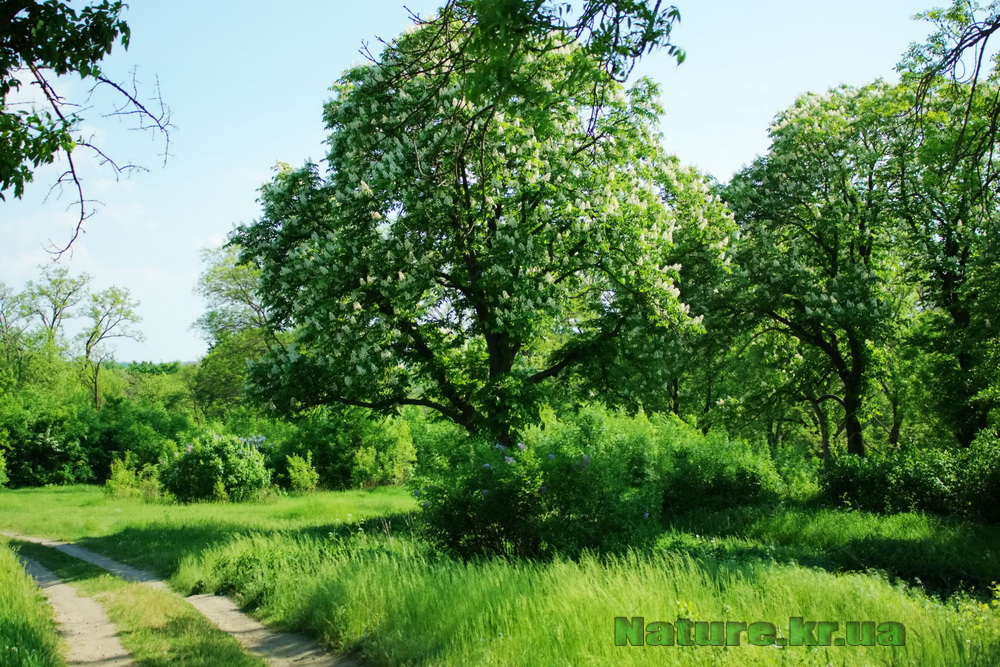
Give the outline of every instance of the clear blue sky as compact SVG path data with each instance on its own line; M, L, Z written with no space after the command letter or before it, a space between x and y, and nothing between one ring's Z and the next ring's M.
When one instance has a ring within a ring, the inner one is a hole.
M410 22L404 4L397 0L372 0L358 4L325 0L295 0L284 3L233 0L153 2L132 1L126 17L132 29L132 47L105 60L105 74L125 79L134 66L147 85L157 76L176 125L166 166L159 158L160 143L92 110L88 117L96 139L110 154L149 166L151 171L116 183L110 172L91 163L84 168L88 195L104 202L64 262L73 273L89 272L98 290L113 284L128 287L139 300L145 343L119 342L118 360L193 361L204 355L207 345L190 326L205 308L193 289L202 267L198 249L219 246L233 226L258 217L257 191L277 162L299 163L324 158L322 109L331 85L346 68L361 61L361 43L399 34ZM822 91L842 83L864 84L878 77L895 79L894 65L911 42L924 39L929 26L909 20L913 14L944 3L940 0L847 0L820 2L801 0L677 0L683 18L672 39L688 51L688 59L679 67L663 53L648 56L635 73L655 78L663 87L665 148L723 181L768 148L766 130L772 117L804 91ZM68 240L73 222L69 194L43 201L59 170L41 170L22 201L0 202L0 281L17 288L37 275L37 266L52 259L43 247ZM405 6L421 15L435 10L437 0L410 0ZM66 82L64 91L80 92L79 83Z

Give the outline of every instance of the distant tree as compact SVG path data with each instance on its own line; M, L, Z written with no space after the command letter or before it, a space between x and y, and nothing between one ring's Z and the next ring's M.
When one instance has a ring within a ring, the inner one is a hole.
M768 154L735 176L725 193L741 227L742 240L730 296L744 308L769 320L770 327L820 352L841 386L840 393L829 395L843 410L848 452L860 455L866 453L863 425L865 395L875 378L874 351L891 340L904 269L895 248L897 221L891 200L892 186L883 167L892 151L881 123L894 121L882 103L888 86L879 83L859 90L843 87L822 96L809 94L799 98L792 107L780 114L771 128L772 144Z
M13 376L14 380L20 380L26 361L25 357L29 348L29 336L28 323L30 310L27 296L23 293L16 292L4 284L0 282L0 349L2 349L4 364Z
M233 244L216 249L207 249L202 252L202 261L208 266L199 278L195 291L208 301L208 310L193 325L201 331L210 342L220 340L231 334L249 330L261 331L266 338L272 336L267 327L268 317L259 292L260 270L252 265L239 262L240 249ZM278 345L277 338L272 341Z
M231 245L220 248L205 250L201 257L207 265L196 287L196 292L208 301L208 310L194 324L211 344L207 354L199 363L192 381L192 392L201 410L209 417L221 418L243 401L248 375L247 364L259 360L272 346L284 346L283 337L268 326L268 316L259 292L260 270L250 264L240 263L238 246Z
M77 315L71 310L87 298L90 277L87 273L73 278L66 267L53 264L49 264L41 266L41 278L38 282L30 281L27 285L25 291L31 313L38 318L49 343L56 344L63 324L66 319Z
M261 294L273 327L294 331L295 345L274 349L254 370L258 396L280 408L294 410L308 405L339 403L388 410L406 404L427 406L472 431L506 441L524 423L534 420L546 383L579 369L584 361L612 349L607 342L640 328L679 327L690 319L679 299L670 254L674 214L658 187L676 167L662 154L653 124L659 115L653 84L643 80L626 92L602 67L602 63L558 34L532 36L510 72L510 96L464 97L475 62L451 46L465 41L475 20L458 2L435 21L393 41L377 63L347 71L336 88L336 99L326 107L330 169L325 179L312 164L296 171L285 166L262 191L263 218L235 234L246 258L262 268Z
M120 287L113 287L90 296L90 303L87 309L88 327L80 336L84 349L84 362L91 389L94 409L100 409L100 374L102 365L111 358L112 352L105 347L108 341L118 338L129 338L135 340L142 340L142 334L130 326L141 321L136 311L139 303L132 298L128 290Z

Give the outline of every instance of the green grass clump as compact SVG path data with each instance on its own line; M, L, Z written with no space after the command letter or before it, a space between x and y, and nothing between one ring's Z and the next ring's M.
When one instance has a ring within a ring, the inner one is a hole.
M0 544L0 665L7 667L38 667L65 664L59 654L60 641L55 625L52 611L32 579L25 573L13 552L6 544Z

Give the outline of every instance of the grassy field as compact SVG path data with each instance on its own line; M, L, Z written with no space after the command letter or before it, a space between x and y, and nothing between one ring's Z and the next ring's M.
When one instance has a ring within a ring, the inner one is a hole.
M229 593L266 621L284 628L305 629L330 645L378 664L581 664L1000 665L1000 614L989 576L999 574L1000 537L994 528L911 515L882 516L806 507L704 513L675 520L654 549L612 557L542 563L496 560L460 562L439 553L410 531L412 501L401 491L330 493L284 498L260 505L155 505L105 499L98 488L75 487L0 493L1 529L73 540L124 561L156 571L181 591ZM780 637L788 637L790 617L839 622L841 638L847 621L900 622L906 627L905 646L750 646L745 641L739 646L615 646L615 616L644 617L646 621L763 621L773 623ZM922 577L936 577L933 596L917 583ZM971 594L957 591L978 582Z

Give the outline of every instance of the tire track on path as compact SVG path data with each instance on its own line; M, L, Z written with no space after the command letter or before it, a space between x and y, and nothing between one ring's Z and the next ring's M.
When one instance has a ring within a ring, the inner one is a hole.
M19 557L25 569L35 580L54 611L59 630L68 647L66 657L68 665L88 665L103 667L124 667L136 664L117 636L115 624L111 623L100 604L93 599L78 595L75 590L42 565L28 558Z
M275 667L361 667L359 663L347 657L331 655L318 643L305 635L272 631L255 619L241 612L229 598L209 594L188 596L184 599L223 631L231 635L249 651ZM56 549L66 554L102 568L127 581L140 583L160 589L170 590L167 584L150 573L119 562L72 543L5 532L1 532L4 536ZM112 666L120 663L105 663Z

